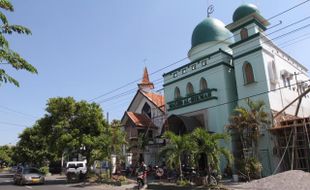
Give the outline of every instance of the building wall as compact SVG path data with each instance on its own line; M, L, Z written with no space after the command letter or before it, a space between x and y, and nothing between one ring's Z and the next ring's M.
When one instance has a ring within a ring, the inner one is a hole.
M218 97L216 100L209 100L173 110L169 110L169 106L167 106L169 115L175 114L178 115L192 116L203 115L205 128L213 132L222 133L224 132L224 126L228 125L228 120L234 107L235 107L237 98L234 73L230 59L226 54L219 53L206 59L208 63L207 65L203 66L199 63L204 60L199 60L195 71L191 70L191 65L184 68L189 69L188 73L182 73L183 66L175 71L171 72L171 75L164 75L165 79L165 84L164 88L166 103L174 101L174 91L177 86L180 90L181 96L186 98L186 87L189 82L192 83L195 93L200 93L200 79L205 78L209 89L215 88L217 91L212 92L212 96ZM200 72L202 70L209 67L210 69ZM177 77L172 77L175 72ZM212 66L217 65L216 68Z
M307 74L307 69L299 63L284 52L272 44L267 44L267 43L262 46L267 50L263 53L265 68L267 75L267 83L269 91L272 91L268 94L270 101L270 107L272 110L279 111L283 109L287 105L300 95L303 91L302 87L307 87L309 84L309 78ZM299 117L306 117L310 115L310 96L306 95L303 99L300 106ZM289 114L294 115L297 107L298 101L285 110L285 113ZM288 85L287 79L284 83L285 77L282 76L283 71L287 71L291 74L290 85ZM271 62L274 62L275 66L275 70L273 74L271 71ZM276 77L270 76L276 73ZM308 81L302 84L301 81ZM277 81L272 80L277 77Z

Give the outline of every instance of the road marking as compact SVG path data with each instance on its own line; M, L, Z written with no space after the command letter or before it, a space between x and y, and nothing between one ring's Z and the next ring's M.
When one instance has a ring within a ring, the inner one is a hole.
M25 186L26 188L31 189L33 188L30 186Z

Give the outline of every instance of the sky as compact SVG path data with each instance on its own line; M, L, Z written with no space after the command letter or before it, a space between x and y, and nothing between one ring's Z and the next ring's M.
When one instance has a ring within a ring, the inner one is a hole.
M13 35L7 36L12 49L16 51L31 64L37 68L38 74L33 74L23 71L16 71L6 66L2 67L20 82L20 88L10 84L1 84L0 89L0 145L9 144L15 144L18 140L18 136L26 127L30 127L39 119L44 116L47 100L53 97L73 97L76 101L84 100L100 104L106 117L109 112L109 122L113 119L120 119L128 107L136 91L137 84L141 79L145 65L150 75L150 80L154 82L156 91L162 94L163 74L186 63L190 60L178 61L187 57L187 53L191 46L191 37L193 30L197 24L206 18L208 5L213 4L215 9L211 16L219 19L226 24L231 23L234 10L243 3L252 3L257 5L262 15L267 19L306 0L257 0L253 1L237 0L168 0L156 0L151 1L139 0L86 0L12 0L15 11L11 13L5 12L11 24L18 24L31 28L32 36L20 35ZM280 30L269 36L272 39L310 23L310 1L299 7L270 20L270 29L266 31L267 35L273 31ZM310 68L309 40L310 36L310 26L274 41L286 52L308 68ZM302 19L306 20L290 27L285 26Z

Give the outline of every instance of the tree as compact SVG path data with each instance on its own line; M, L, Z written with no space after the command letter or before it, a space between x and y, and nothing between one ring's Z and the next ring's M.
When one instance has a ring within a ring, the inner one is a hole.
M7 145L3 145L5 146L0 146L0 168L5 167L3 166L12 164L12 158L11 160L12 152L12 147L11 147Z
M19 70L25 70L31 73L37 73L37 72L36 68L31 65L16 52L11 49L10 50L9 42L6 40L5 35L8 35L14 33L30 35L31 31L27 28L20 25L11 25L8 21L3 11L0 11L0 19L2 23L0 27L1 27L0 32L0 65L9 65L13 67L14 69ZM4 69L0 68L0 84L3 83L8 83L6 82L12 83L17 86L19 86L19 82L7 73ZM13 5L7 0L0 0L0 9L12 12L14 11Z
M167 164L171 167L172 166L177 166L180 174L181 180L183 179L182 166L182 164L181 159L183 155L191 150L193 146L192 142L189 138L191 137L187 134L181 136L177 135L170 131L166 131L163 137L168 140L168 141L167 145L160 150L160 155L161 155L165 156Z
M139 156L138 160L139 162L144 161L144 157L143 154L147 147L149 143L149 139L150 140L147 135L144 134L146 133L142 133L138 134L137 140L133 142L131 142L131 144L128 148L129 151L133 150L131 149L136 149Z
M248 98L246 107L236 107L233 114L230 119L230 124L226 127L229 129L235 131L240 138L242 145L244 149L252 148L252 156L256 158L258 157L258 140L260 136L261 131L266 125L270 124L270 118L269 114L265 110L265 103L262 101L253 101Z
M204 160L208 176L209 181L210 180L211 172L211 170L216 169L214 170L220 171L220 156L223 155L227 160L229 165L230 165L232 158L232 156L228 149L219 145L220 141L228 141L230 135L226 134L212 134L202 128L196 128L190 136L193 141L195 145L193 151L196 159L198 160L202 158L206 158Z
M53 98L49 99L46 109L47 113L41 122L45 125L41 125L51 143L49 145L51 151L56 153L60 157L65 150L70 154L80 154L86 157L88 169L89 169L94 160L92 156L93 152L99 148L101 143L104 144L104 142L99 141L108 136L104 135L107 130L107 125L103 116L103 112L99 105L94 103L88 103L85 101L76 102L72 97L62 98Z
M19 136L20 140L16 145L13 150L13 153L12 158L15 163L21 163L25 164L26 163L30 165L40 167L46 165L47 161L52 159L52 158L56 156L51 152L49 150L47 144L47 140L43 134L41 129L39 125L35 124L34 127L30 128L26 128Z
M82 155L86 157L88 169L89 169L95 158L94 156L96 152L105 151L106 147L103 148L103 144L110 138L111 134L106 134L108 127L104 118L102 110L98 104L81 101L77 102L72 97L60 98L62 97L48 99L46 110L46 113L43 118L39 119L33 127L25 129L20 136L20 140L17 144L15 151L15 156L17 159L21 157L23 162L35 164L41 166L43 165L45 160L54 161L60 160L64 153L71 156L76 155Z
M48 99L46 110L47 113L40 119L36 123L33 127L25 129L19 137L20 139L14 150L13 158L18 163L27 163L41 167L48 161L59 161L65 153L71 157L81 155L86 157L88 170L95 160L108 159L112 153L120 153L122 145L125 141L125 135L119 127L112 127L108 126L103 116L103 112L99 105L94 103L89 103L85 101L76 101L71 97L62 98L62 97Z

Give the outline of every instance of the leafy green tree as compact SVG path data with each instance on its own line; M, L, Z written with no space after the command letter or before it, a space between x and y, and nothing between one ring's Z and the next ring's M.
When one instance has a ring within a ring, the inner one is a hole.
M26 128L20 136L20 140L14 150L13 159L18 163L26 163L38 166L39 167L45 165L46 161L59 161L64 154L71 156L76 155L82 155L87 159L88 170L94 161L109 158L112 153L120 154L122 145L125 141L125 134L121 131L119 127L112 127L108 126L103 116L103 112L99 105L94 103L89 103L85 101L76 101L71 97L62 98L62 97L48 99L46 110L47 113L40 119L36 123L32 128Z
M12 147L11 147L7 145L3 145L5 146L0 146L0 168L4 167L4 165L8 165L12 164L12 158L11 160L12 154Z
M0 32L0 65L9 65L13 67L14 69L19 70L25 70L31 73L37 73L37 70L17 53L10 48L9 43L6 39L5 36L13 33L24 34L28 35L32 32L27 28L20 25L18 25L10 24L3 11L8 11L13 12L14 10L13 6L10 2L9 0L0 0L0 19L2 23L0 27L1 27ZM19 82L7 73L4 69L0 67L0 84L3 83L8 83L6 82L12 83L17 86L19 86Z
M167 145L160 150L160 155L163 155L166 159L167 164L171 167L173 166L178 167L181 179L181 181L183 177L182 166L182 161L181 159L184 154L189 153L193 146L191 139L190 141L190 136L187 134L181 136L177 135L170 131L166 131L163 137L168 140L168 141Z
M13 150L13 153L12 158L13 160L16 164L20 163L24 164L25 163L35 166L40 167L46 165L47 161L52 159L55 155L49 151L47 144L47 140L43 134L41 129L39 125L35 124L34 127L30 128L26 128L19 136L20 140L16 145Z
M88 169L90 167L94 160L92 156L93 152L99 148L104 142L99 141L108 137L103 134L107 131L107 125L103 116L103 112L99 105L94 103L89 103L85 101L76 102L72 97L63 98L59 97L60 98L53 98L49 99L46 109L47 113L43 119L41 127L45 132L50 143L49 146L52 152L55 152L60 157L65 150L69 153L75 153L80 154L86 157Z
M261 130L267 126L270 122L270 116L265 110L265 103L262 101L253 101L248 98L246 107L236 107L233 114L230 119L230 123L227 128L235 132L239 137L241 141L243 148L246 149L251 148L252 150L253 157L258 158L258 140L260 136Z
M147 146L148 146L149 140L148 136L143 133L139 133L141 134L138 134L137 140L132 142L131 143L129 147L128 146L128 150L136 149L137 154L139 155L138 161L140 162L144 160L143 152L145 151Z
M127 144L126 139L126 134L121 130L119 126L111 126L110 124L110 126L106 128L104 133L103 133L96 139L98 142L98 147L97 149L93 151L93 159L96 160L100 160L105 159L109 160L110 159L112 154L120 155L122 152L122 148L124 144Z
M195 145L193 149L192 149L196 159L199 160L202 158L206 158L204 160L206 168L206 172L208 175L208 179L210 179L211 171L215 169L215 170L220 171L220 156L222 155L227 159L229 166L232 160L232 156L228 149L220 145L221 140L222 141L226 141L227 142L229 138L229 134L212 134L202 128L196 128L190 135L191 138Z

